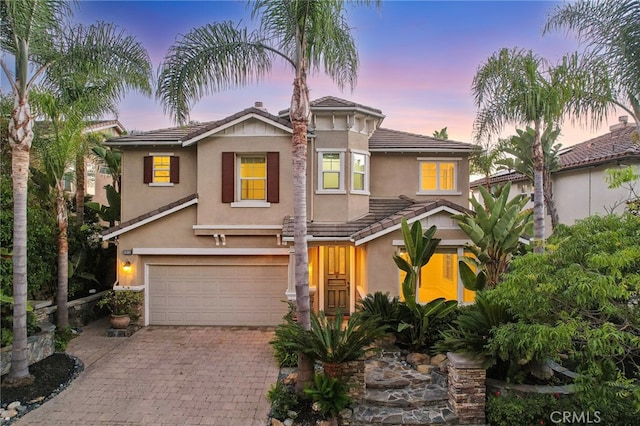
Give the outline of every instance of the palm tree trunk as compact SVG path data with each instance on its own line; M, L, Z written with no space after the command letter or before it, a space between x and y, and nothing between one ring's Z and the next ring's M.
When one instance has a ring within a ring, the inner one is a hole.
M535 132L533 144L534 187L534 253L544 253L545 227L545 222L544 199L543 191L544 183L544 156L540 133L540 127L538 122L535 123Z
M69 326L68 311L68 216L65 197L64 199L64 187L62 181L58 181L56 185L56 218L58 229L58 283L56 299L57 309L57 326L58 330L63 330Z
M305 330L310 330L310 309L308 267L308 249L306 237L307 233L307 204L306 195L307 175L306 171L307 165L307 136L309 115L310 111L308 89L303 68L294 81L294 88L292 97L290 114L293 129L292 144L293 168L294 202L294 242L296 302L298 321ZM299 352L298 357L298 378L296 386L300 392L313 378L313 360Z
M3 382L9 384L23 384L33 382L33 377L29 374L26 319L27 311L27 195L30 149L33 138L33 124L28 100L16 94L14 98L14 107L9 125L9 139L12 150L12 171L14 215L13 246L13 332L14 336L10 371Z
M545 203L550 215L552 228L554 231L559 222L559 215L553 198L553 194L551 178L550 174L547 172L545 172L544 177L544 197Z
M79 154L76 158L76 188L75 192L76 206L76 218L78 225L82 225L84 221L84 209L85 187L85 160L83 155Z

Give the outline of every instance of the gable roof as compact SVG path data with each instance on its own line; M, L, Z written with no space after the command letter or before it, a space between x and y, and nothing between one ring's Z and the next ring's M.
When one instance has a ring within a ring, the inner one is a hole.
M340 239L353 241L358 245L371 240L400 228L401 221L404 216L408 221L444 210L454 213L470 212L470 210L446 200L435 200L423 202L417 202L405 196L401 196L397 198L371 198L369 204L369 213L361 218L343 223L338 224L307 222L307 234L312 240L333 239ZM294 219L288 215L284 220L283 227L283 240L292 240L294 232Z
M384 128L377 128L369 140L369 148L371 152L454 152L467 153L472 151L477 147L472 144L451 140L447 140L406 132Z
M106 142L109 145L119 146L130 145L188 145L226 128L235 123L252 117L264 121L268 122L287 131L292 132L292 126L289 120L273 115L260 108L250 107L220 120L201 123L197 123L133 134L111 139Z
M612 130L605 134L561 150L559 155L560 167L554 174L559 172L590 167L607 163L612 161L626 159L640 159L640 141L633 139L637 128L633 125L629 125ZM496 184L510 181L513 182L527 180L527 177L514 171L498 173L490 177L490 184ZM482 178L469 183L472 189L483 184L486 179Z
M198 203L198 194L192 194L190 195L161 207L145 213L137 217L121 223L120 224L107 229L101 232L101 236L102 240L107 240L137 228L151 222Z

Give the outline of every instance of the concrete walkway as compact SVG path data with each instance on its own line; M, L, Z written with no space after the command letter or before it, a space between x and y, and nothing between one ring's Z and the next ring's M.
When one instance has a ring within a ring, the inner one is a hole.
M85 363L85 369L67 389L37 409L28 413L14 424L21 425L189 425L266 426L269 407L266 394L272 384L276 382L279 370L268 341L273 337L273 329L234 327L144 327L130 337L105 337L108 321L100 320L85 327L82 334L70 342L67 352L79 357Z

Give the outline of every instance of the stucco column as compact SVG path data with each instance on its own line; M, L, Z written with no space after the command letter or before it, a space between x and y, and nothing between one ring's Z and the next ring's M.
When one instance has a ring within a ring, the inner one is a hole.
M289 247L289 253L288 276L288 282L287 289L285 293L288 301L296 301L295 281L294 276L295 278L295 252L294 247Z

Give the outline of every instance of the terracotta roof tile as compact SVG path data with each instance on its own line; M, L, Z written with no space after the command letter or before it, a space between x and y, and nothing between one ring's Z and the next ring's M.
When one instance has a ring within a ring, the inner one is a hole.
M423 150L426 152L470 152L475 148L475 145L463 142L441 139L428 136L411 133L384 128L378 128L369 139L369 149L373 151L398 150Z
M240 118L249 114L257 114L292 129L290 121L286 119L273 115L259 108L251 107L220 120L162 129L139 133L132 134L110 139L107 143L111 145L134 145L138 143L162 142L180 144L185 141L189 140Z
M627 125L581 143L568 147L561 151L560 156L560 171L572 170L606 163L610 161L615 160L630 158L640 159L640 142L635 136L637 128L633 125ZM526 176L514 172L493 175L490 180L491 184L495 184L509 181L513 182L527 180ZM484 184L485 179L481 178L470 183L472 189Z

